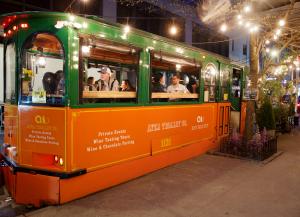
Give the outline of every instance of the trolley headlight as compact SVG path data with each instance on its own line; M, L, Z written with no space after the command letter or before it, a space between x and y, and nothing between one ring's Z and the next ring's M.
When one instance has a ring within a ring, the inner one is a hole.
M54 162L57 163L58 163L59 159L57 155L55 155L54 158Z
M64 162L62 158L59 158L59 165L62 166L63 166Z

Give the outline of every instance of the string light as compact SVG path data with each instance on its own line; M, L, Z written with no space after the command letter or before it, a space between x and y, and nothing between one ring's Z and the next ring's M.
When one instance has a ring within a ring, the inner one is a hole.
M267 39L265 42L266 45L269 45L270 43L269 39L268 41Z
M256 25L250 29L250 32L253 33L258 31L259 29L260 28Z
M227 30L227 25L226 24L222 24L220 28L220 29L222 32L226 32Z
M176 52L180 54L183 54L184 52L182 48L176 48Z
M75 16L74 15L70 15L69 18L69 20L73 22L75 20Z
M266 52L269 53L270 52L270 48L266 48Z
M246 5L244 8L244 12L247 13L249 13L251 10L251 6L250 5Z
M281 33L281 29L277 29L275 33L278 37Z
M182 66L180 64L176 64L176 71L180 71Z
M173 24L172 25L169 30L169 33L174 36L175 35L176 35L178 31L176 26Z
M130 32L131 28L128 24L124 26L124 30L125 34L128 34Z
M83 53L88 54L90 51L90 47L88 46L82 46L82 48L81 48Z
M274 50L271 51L271 56L273 57L277 57L278 55L278 51L274 49Z
M276 36L275 34L273 37L274 40L277 40L278 38L277 34Z
M83 28L87 28L88 26L89 25L85 22L83 22L82 25Z
M37 62L40 67L44 67L46 64L46 59L43 57L39 57L37 61Z
M281 72L280 66L279 68L278 66L275 70L274 74L277 75Z
M285 21L286 20L283 19L279 20L278 24L280 25L278 26L282 26L281 27L285 25Z
M246 22L245 27L247 28L251 26L251 23L250 22Z

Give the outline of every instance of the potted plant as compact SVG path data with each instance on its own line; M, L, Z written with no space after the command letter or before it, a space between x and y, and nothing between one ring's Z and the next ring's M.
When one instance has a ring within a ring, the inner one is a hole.
M266 96L263 101L260 107L257 111L257 116L256 114L257 120L257 122L259 126L260 131L262 131L265 127L269 136L275 136L275 121L273 108L269 97Z

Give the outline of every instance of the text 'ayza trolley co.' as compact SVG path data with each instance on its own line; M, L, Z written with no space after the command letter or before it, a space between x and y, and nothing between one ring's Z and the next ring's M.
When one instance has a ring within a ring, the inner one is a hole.
M234 81L233 76L241 78L243 68L231 64L226 59L168 39L137 30L126 31L119 25L106 23L93 17L85 18L62 13L29 12L12 14L1 17L1 23L4 28L5 114L5 134L4 143L1 147L1 157L8 165L2 168L7 188L17 203L38 205L45 204L60 204L126 181L158 169L198 155L218 145L218 139L229 134L229 125L231 101L238 100L242 90L240 81Z

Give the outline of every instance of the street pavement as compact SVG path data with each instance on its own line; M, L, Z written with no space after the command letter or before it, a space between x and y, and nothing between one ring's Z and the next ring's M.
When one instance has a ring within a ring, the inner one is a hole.
M19 216L42 217L73 217L77 216L84 217L188 217L300 217L300 130L296 129L290 134L280 135L279 140L279 150L284 151L281 155L266 164L259 163L254 161L242 160L211 155L204 155L160 170L128 182L60 206L51 206L27 213Z

